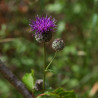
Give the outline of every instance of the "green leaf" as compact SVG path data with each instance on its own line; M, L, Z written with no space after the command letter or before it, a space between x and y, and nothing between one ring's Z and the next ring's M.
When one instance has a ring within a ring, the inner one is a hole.
M71 91L66 91L62 88L60 88L56 89L56 90L52 92L48 92L48 91L44 93L44 96L38 96L37 98L76 98L76 96L73 90ZM46 96L47 94L47 97Z
M60 95L59 96L59 98L62 98L60 97L65 98L76 98L76 96L74 92L75 91L66 91L62 88L60 88L56 89L53 93Z
M59 97L59 95L52 92L45 92L46 95L51 96Z
M56 98L60 97L56 94L51 92L46 91L48 92L46 92L42 95L37 96L37 98Z
M31 73L27 73L23 76L22 80L28 89L31 91L34 89L34 83L35 85L34 78L34 70L32 70Z

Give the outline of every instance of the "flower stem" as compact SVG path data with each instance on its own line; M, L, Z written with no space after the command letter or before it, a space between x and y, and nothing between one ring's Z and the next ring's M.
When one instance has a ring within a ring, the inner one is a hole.
M47 66L45 70L46 72L55 58L57 53L57 52L56 50L54 57L53 58Z
M44 66L44 70L43 68L44 73L43 80L43 91L45 91L45 75L46 71L45 73L46 63L46 46L44 41L44 47L43 54Z

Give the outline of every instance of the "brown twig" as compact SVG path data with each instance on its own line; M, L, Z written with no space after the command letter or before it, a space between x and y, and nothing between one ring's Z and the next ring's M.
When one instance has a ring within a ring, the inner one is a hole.
M47 95L45 94L41 94L37 96L34 98L38 98L36 97Z
M33 98L32 95L31 93L30 95L30 93L26 88L22 82L10 71L0 59L0 72L5 78L6 79L20 92L24 98Z

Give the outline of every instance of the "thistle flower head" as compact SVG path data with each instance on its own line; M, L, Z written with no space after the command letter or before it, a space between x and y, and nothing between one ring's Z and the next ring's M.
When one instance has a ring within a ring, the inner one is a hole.
M37 16L35 21L31 20L30 22L32 23L29 24L32 30L32 31L36 31L35 34L36 35L37 34L41 34L46 33L50 31L54 31L55 26L56 27L55 23L55 19L53 18L52 20L52 17L46 17L48 16L44 17L39 17Z

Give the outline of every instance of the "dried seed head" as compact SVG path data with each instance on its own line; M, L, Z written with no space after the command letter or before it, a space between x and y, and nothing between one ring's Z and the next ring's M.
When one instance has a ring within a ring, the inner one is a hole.
M35 86L35 90L40 91L43 89L43 80L41 79L37 79L39 80L36 80Z
M52 44L52 48L57 51L63 50L64 46L64 44L63 40L62 40L59 38L58 38L54 40Z

